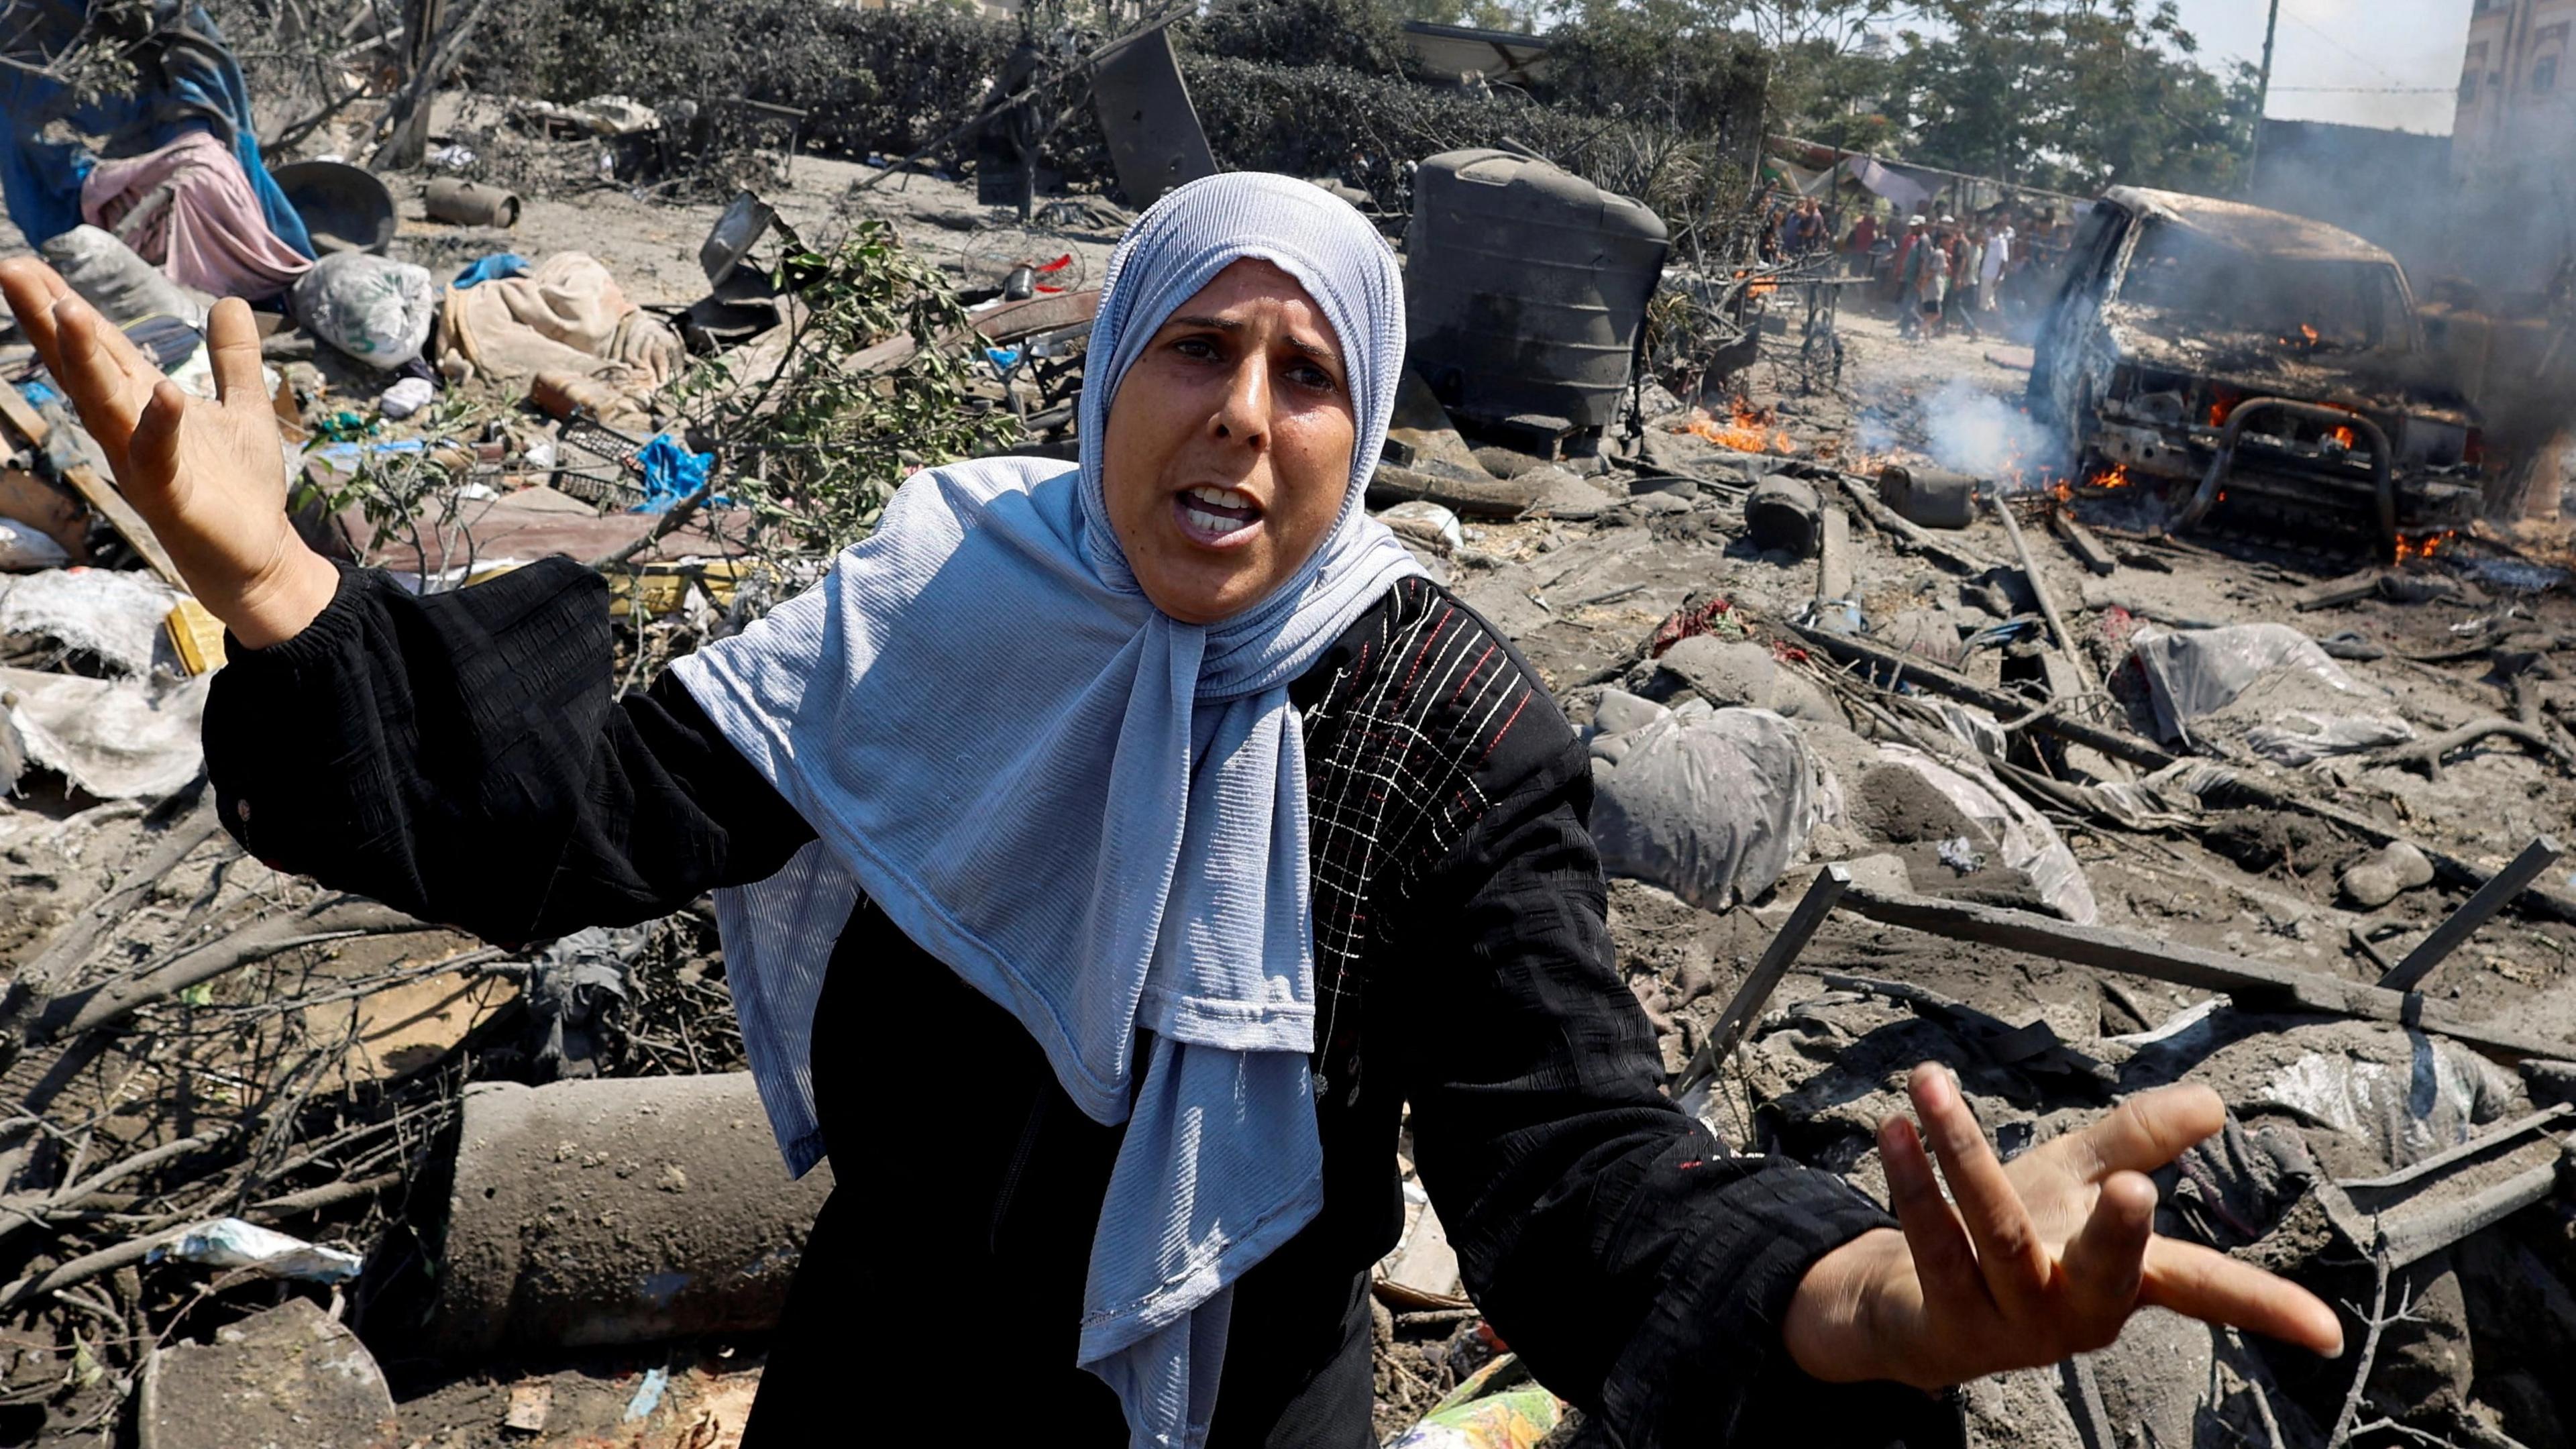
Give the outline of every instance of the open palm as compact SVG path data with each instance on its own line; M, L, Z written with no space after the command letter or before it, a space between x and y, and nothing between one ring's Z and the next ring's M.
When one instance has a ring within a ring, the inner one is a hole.
M107 457L122 491L154 531L193 592L247 644L262 645L293 634L328 601L337 576L328 563L303 546L288 520L280 432L263 382L258 337L248 306L231 298L217 304L208 321L208 341L217 398L190 398L41 262L20 258L0 263L0 293Z
M2223 1105L2205 1086L2179 1085L2137 1095L2095 1124L2004 1164L1996 1158L1947 1070L1929 1064L1916 1068L1908 1088L1922 1125L1892 1117L1878 1133L1891 1199L1903 1230L1870 1232L1821 1259L1802 1283L1786 1329L1792 1354L1812 1375L1837 1382L1884 1377L1931 1389L2010 1369L2038 1366L2110 1344L2136 1309L2150 1305L2267 1334L2330 1355L2340 1353L2342 1330L2332 1310L2303 1288L2222 1254L2153 1233L2156 1191L2146 1175L2223 1126Z

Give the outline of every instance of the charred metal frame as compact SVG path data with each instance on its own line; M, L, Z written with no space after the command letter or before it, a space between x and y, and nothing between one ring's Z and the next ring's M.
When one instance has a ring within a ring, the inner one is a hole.
M2168 520L2167 531L2179 533L2195 526L2209 513L2235 466L2238 446L2251 418L2263 411L2276 411L2332 429L2351 428L2366 442L2372 455L2374 496L2380 548L2393 557L2398 541L2393 445L2383 427L2363 414L2275 397L2255 397L2240 402L2227 417L2216 454L2193 495Z

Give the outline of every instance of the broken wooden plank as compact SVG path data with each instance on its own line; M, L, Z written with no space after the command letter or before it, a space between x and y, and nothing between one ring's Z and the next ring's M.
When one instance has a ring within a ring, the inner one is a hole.
M2563 857L2563 849L2555 838L2545 834L2534 839L2513 861L2483 884L2460 909L2447 918L2377 982L2378 987L2399 992L2415 991L2433 970L2552 865Z
M2117 571L2118 561L2103 542L2062 504L2051 510L2050 517L2053 529L2068 546L2069 550L2088 571L2098 576L2108 576Z
M1925 658L1858 637L1783 625L1816 651L1843 662L1866 664L1902 676L1922 689L1984 709L2006 722L2028 718L2027 727L2150 769L2160 769L2173 763L2177 756L2137 736L2054 714L2034 714L2035 704L2025 697L1980 685Z
M2100 692L2100 687L2056 604L2009 503L2000 493L1991 499L2011 544L2019 567L2048 626L2056 649L2073 668L2082 693L2095 694Z
M1817 598L1822 601L1841 601L1852 597L1855 581L1854 554L1849 513L1829 503L1823 506L1819 541Z
M2570 1044L2499 1025L2461 1021L2446 1005L2412 994L2108 928L2083 926L2027 912L1931 898L1886 894L1855 887L1843 895L1842 906L1871 920L1946 937L2228 994L2250 1008L2303 1010L2401 1024L2444 1035L2506 1060L2567 1056Z
M1514 479L1454 479L1380 463L1368 483L1368 501L1373 507L1408 501L1427 501L1446 506L1463 517L1490 520L1514 520L1538 502L1539 489Z
M2059 1365L2062 1395L2077 1430L2082 1449L2121 1449L2115 1423L2108 1414L2089 1357L2079 1354L2066 1357Z
M163 581L186 593L189 587L155 534L111 482L102 478L86 464L76 464L61 470L64 481L101 515Z
M93 509L105 517L111 526L164 581L185 592L188 587L150 527L110 481L101 477L85 463L75 463L60 469L62 481L74 490ZM52 426L12 385L0 384L0 416L34 448L43 449Z

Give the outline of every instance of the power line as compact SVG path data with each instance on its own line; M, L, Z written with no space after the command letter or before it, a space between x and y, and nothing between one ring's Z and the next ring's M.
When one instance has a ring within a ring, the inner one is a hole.
M2396 80L2396 75L2385 67L2346 44L2339 38L2321 27L2294 13L2285 9L2281 12L2294 24L2320 38L2355 61L2392 81Z

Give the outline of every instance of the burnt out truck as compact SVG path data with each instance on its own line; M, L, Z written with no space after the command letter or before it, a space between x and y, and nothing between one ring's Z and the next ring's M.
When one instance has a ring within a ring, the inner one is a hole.
M2404 536L2458 527L2476 516L2482 497L2480 420L2467 400L2442 382L2403 270L2388 252L2339 228L2235 202L2122 186L2102 196L2078 228L2061 288L2042 314L2028 396L2031 415L2059 431L2085 482L2150 485L2164 493L2168 528L2190 529L2219 508L2271 533L2321 545L2361 542L2393 555Z

